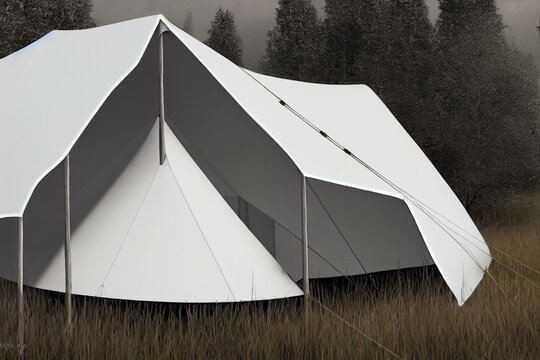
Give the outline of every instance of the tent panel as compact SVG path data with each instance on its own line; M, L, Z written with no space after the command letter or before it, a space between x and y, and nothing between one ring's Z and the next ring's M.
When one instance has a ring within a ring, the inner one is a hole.
M157 65L157 42L155 38L150 44L139 64L111 94L70 151L71 175L71 201L73 241L75 241L78 227L123 171L141 146L155 121L158 105L158 86L155 78ZM24 213L25 223L25 284L59 291L64 289L63 271L64 215L64 163L60 163L38 184Z
M308 179L308 185L326 209L328 215L338 227L354 253L368 273L403 268L424 266L432 264L428 250L411 214L406 204L401 200L386 196L339 185L329 183L314 179ZM351 270L348 274L354 274ZM333 259L328 259L333 263Z
M72 177L71 182L71 191L74 204L72 208L72 227L76 228L86 215L107 190L123 169L127 166L134 155L141 146L155 122L159 109L158 52L158 39L156 34L150 42L141 60L135 68L115 89L102 106L88 125L70 152Z
M266 250L240 220L182 146L168 126L165 133L167 156L178 185L191 209L203 234L233 293L236 301L242 301L279 298L301 295L301 291Z
M485 271L489 266L491 259L488 249L480 247L475 243L471 243L472 240L466 240L457 233L444 229L431 220L427 214L420 210L415 206L406 201L416 221L420 224L419 228L426 240L426 244L437 267L460 305L463 305L466 300L470 297L476 287L482 279Z
M233 188L227 184L189 141L181 132L177 131L176 130L175 135L192 158L222 196L229 202L230 206L234 208L236 213L238 213L238 195Z
M294 281L297 281L303 277L302 258L302 244L299 238L278 224L275 224L274 230L275 236L275 257L279 263Z
M63 159L93 116L116 86L131 72L142 56L159 21L159 17L148 17L118 24L80 31L55 31L40 40L28 50L23 50L0 61L0 77L6 86L0 87L0 119L17 119L17 121L0 121L0 159L3 174L0 178L0 217L19 216L23 212L32 192L40 180ZM24 61L17 60L24 57Z
M318 278L332 277L355 274L356 275L365 273L355 254L348 245L340 232L341 231L333 221L311 187L308 182L307 190L308 238L308 242L310 247L323 257L325 261L318 261L319 266L310 259L309 269L311 278ZM329 266L328 262L333 265Z
M31 286L53 288L64 287L64 268L61 269L61 277L57 279L43 279L42 274L50 265L51 260L63 247L65 236L64 187L64 167L61 163L41 181L30 200L24 212L24 283Z
M289 232L278 224L275 224L275 234L276 258L280 264L294 281L300 281L303 277L303 271L302 240ZM347 273L341 272L321 256L319 252L314 249L310 246L308 257L309 277L312 279L320 278L339 277Z
M227 284L226 280L214 258L182 193L177 184L168 162L159 167L143 202L105 281L99 292L100 296L114 298L151 301L176 302L200 302L233 301L234 297Z
M136 216L159 165L159 146L157 121L139 149L129 163L104 194L74 230L72 234L72 270L73 294L96 296L100 287L124 240ZM62 242L35 287L64 292L64 261L63 232L59 239ZM74 208L78 207L77 197L71 202Z

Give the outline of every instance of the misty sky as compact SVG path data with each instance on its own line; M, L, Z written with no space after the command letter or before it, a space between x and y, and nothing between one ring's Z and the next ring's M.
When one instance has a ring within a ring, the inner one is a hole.
M211 19L219 6L230 9L234 14L238 29L244 45L244 61L246 66L252 68L256 66L264 50L266 34L273 25L277 0L94 0L94 11L93 16L97 24L101 25L148 15L161 13L178 26L182 25L186 12L191 10L193 17L194 36L200 40L205 40ZM523 52L534 54L540 66L540 38L537 28L540 16L540 0L496 0L505 22L509 27L508 36L511 41L518 45ZM438 11L438 0L426 0L430 11L430 17L433 22L436 18ZM324 0L312 0L322 14Z

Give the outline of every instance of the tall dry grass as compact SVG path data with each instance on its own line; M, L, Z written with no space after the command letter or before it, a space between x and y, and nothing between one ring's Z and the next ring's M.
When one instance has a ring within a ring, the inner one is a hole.
M259 359L286 359L295 358L318 359L390 359L395 358L371 342L313 302L306 328L301 299L245 304L180 306L172 304L155 304L76 298L74 331L70 343L64 332L64 311L62 297L50 293L27 289L26 357L33 359L75 358L80 359ZM533 281L527 281L495 262L489 271L500 287L486 276L470 300L460 308L434 268L389 273L356 278L354 284L345 280L320 282L313 285L314 296L340 316L402 357L408 359L540 359L540 275L494 252L495 257ZM484 220L483 232L489 244L540 270L540 196L530 196L526 213L509 206L508 211ZM16 358L18 352L11 344L16 344L17 322L16 286L12 283L0 282L0 358Z

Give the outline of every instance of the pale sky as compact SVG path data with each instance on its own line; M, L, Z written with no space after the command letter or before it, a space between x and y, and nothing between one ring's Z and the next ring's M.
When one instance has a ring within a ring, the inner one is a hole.
M177 25L181 26L187 12L191 10L193 15L194 31L194 36L200 40L205 40L211 19L219 6L229 9L234 13L238 30L244 45L244 61L246 66L252 68L256 66L264 50L266 35L267 31L272 28L277 0L94 0L94 11L93 16L97 24L101 25L144 16L161 13ZM540 66L540 36L537 29L540 17L540 0L496 0L505 23L509 26L508 36L523 52L534 54ZM438 8L438 0L426 0L430 11L430 17L432 21L437 18ZM324 0L313 0L321 15Z

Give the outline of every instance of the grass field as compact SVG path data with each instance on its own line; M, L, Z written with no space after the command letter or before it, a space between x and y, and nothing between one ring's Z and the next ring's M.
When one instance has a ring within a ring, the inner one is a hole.
M62 297L36 290L27 289L26 358L53 359L63 358L88 359L152 359L163 358L188 359L284 359L295 358L318 359L391 359L396 358L357 332L316 303L312 302L308 321L305 327L302 299L251 304L179 306L172 304L155 304L98 300L77 297L74 304L76 309L74 330L70 343L64 332L64 311ZM540 359L540 275L494 251L495 258L533 281L528 281L509 271L495 261L489 271L496 282L486 276L469 301L459 308L437 271L432 268L386 273L370 277L356 277L354 283L343 281L327 281L313 284L315 298L355 327L406 359ZM489 244L511 255L535 269L540 269L540 196L530 196L524 201L509 201L505 209L484 218L481 230ZM17 309L15 284L2 281L0 285L0 358L16 358Z

